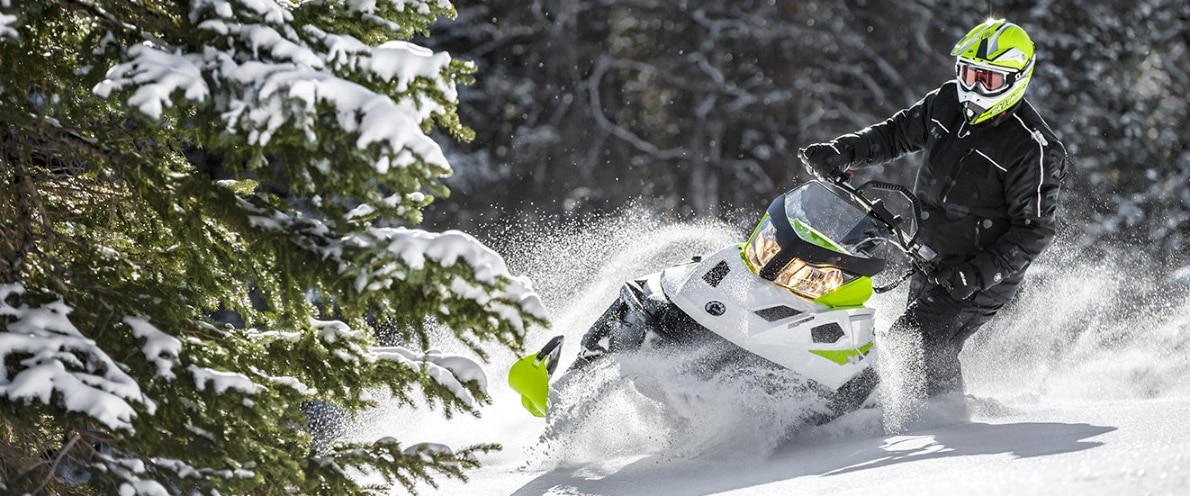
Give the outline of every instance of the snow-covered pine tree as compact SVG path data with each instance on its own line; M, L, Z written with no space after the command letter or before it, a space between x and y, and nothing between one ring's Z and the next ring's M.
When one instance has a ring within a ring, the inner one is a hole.
M455 14L446 0L0 0L0 362L0 492L77 494L357 494L388 489L362 486L351 473L408 487L441 476L459 477L490 444L452 449L433 444L404 446L392 439L314 449L300 406L317 400L351 410L369 406L368 392L385 387L406 403L423 396L446 414L473 413L486 400L484 374L473 359L430 351L429 326L449 328L483 359L483 341L519 349L527 325L543 323L546 312L526 279L510 275L501 257L466 234L417 231L421 209L448 192L440 181L451 169L429 133L438 128L462 140L471 135L457 118L455 85L470 81L473 66L408 42L437 18ZM407 347L375 347L371 328L382 325L399 331Z

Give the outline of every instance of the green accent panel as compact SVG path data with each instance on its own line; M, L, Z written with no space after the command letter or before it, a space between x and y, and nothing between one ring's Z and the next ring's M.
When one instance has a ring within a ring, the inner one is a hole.
M873 346L874 342L870 342L856 349L838 350L810 350L811 353L821 356L840 365L845 365L851 362L851 357L862 357L868 354Z
M766 212L760 221L756 225L753 231L745 244L751 244L759 233L761 226L765 225L765 221L769 219L769 214Z
M520 359L511 367L508 377L508 383L512 389L522 395L522 404L531 414L537 417L544 417L548 408L548 389L549 377L544 361L538 361L535 353Z
M808 224L798 219L790 218L791 225L800 238L803 240L821 247L841 253L851 255L848 251L841 246L818 231Z
M873 286L871 278L866 276L862 276L844 285L834 291L824 294L814 301L832 308L841 308L862 306L873 294Z
M753 266L747 256L746 252L748 244L747 243L743 243L738 245L739 251L739 255L741 259L744 263L747 268L754 274L758 274L759 270Z

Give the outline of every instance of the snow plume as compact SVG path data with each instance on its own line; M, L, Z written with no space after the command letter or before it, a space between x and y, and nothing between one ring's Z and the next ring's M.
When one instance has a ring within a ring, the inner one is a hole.
M970 340L962 358L968 387L979 395L996 396L1017 402L1060 401L1074 402L1179 397L1190 397L1190 359L1184 351L1190 347L1190 285L1162 261L1151 259L1150 247L1128 246L1102 247L1103 253L1090 256L1074 244L1058 242L1030 271L1030 276L1019 297Z
M910 332L897 332L891 329L880 328L877 335L878 348L876 358L876 366L880 379L877 393L881 406L884 429L895 433L905 432L918 422L927 399L924 369L924 355L921 336Z
M20 284L2 284L0 288L0 319L8 321L0 335L0 363L18 365L0 368L0 395L11 401L39 401L47 405L57 400L67 410L85 414L111 429L132 429L131 422L136 415L132 403L143 403L151 413L155 405L143 396L137 383L93 341L83 336L68 318L71 308L62 300L34 307L24 304L14 307L8 301L10 297L23 295L26 289Z
M731 457L768 455L804 427L807 418L825 407L819 392L791 372L758 367L744 366L707 375L704 360L721 351L709 347L679 352L643 351L599 361L554 385L557 396L540 444L534 448L541 463L567 465L630 455L660 455L673 459L703 458L721 453ZM642 438L650 441L642 446Z
M738 447L745 453L761 454L785 434L790 420L805 411L791 400L794 391L775 392L771 400L751 397L750 390L742 386L754 378L741 376L706 385L692 385L677 374L680 361L646 354L591 369L590 374L577 377L555 402L563 409L574 412L573 423L551 421L553 436L542 436L543 422L524 411L520 397L505 384L507 373L517 356L491 349L491 361L483 368L493 380L489 389L493 403L483 408L483 417L445 420L435 413L403 408L396 402L381 402L382 407L365 415L350 429L352 438L371 439L385 435L400 435L407 441L428 440L455 446L497 439L504 447L504 451L482 455L484 466L524 467L527 453L534 464L566 465L604 457L639 457L663 453L692 458L715 447ZM557 370L565 371L576 355L582 334L614 299L624 281L726 246L747 235L721 223L674 224L640 209L632 209L620 217L583 226L567 225L518 226L491 244L505 256L509 269L532 279L550 313L554 328L526 335L525 349L537 350L554 335L564 335L566 340ZM427 249L431 238L417 238L397 244L415 254L440 252ZM468 353L465 343L435 342L447 352ZM730 412L754 416L757 422L736 425ZM622 370L642 379L642 386L617 374ZM717 427L703 431L694 427L701 423ZM667 398L661 385L674 386Z

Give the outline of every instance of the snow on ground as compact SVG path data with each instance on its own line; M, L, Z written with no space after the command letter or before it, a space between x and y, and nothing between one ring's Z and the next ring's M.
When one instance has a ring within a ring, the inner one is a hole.
M692 459L666 459L665 455L631 456L542 471L494 466L483 469L465 486L449 484L433 494L578 495L659 495L926 494L1002 495L1007 494L1186 494L1190 489L1190 423L1181 419L1190 401L1178 399L1038 406L1003 416L974 418L969 422L938 426L901 435L853 434L796 440L766 456L739 456L731 452L712 453Z
M500 442L504 451L486 455L468 483L440 479L441 488L419 487L422 495L579 495L996 494L1097 495L1190 493L1190 358L1186 357L1190 308L1184 300L1127 304L1124 312L1116 312L1127 270L1091 267L1063 255L1059 246L1020 299L970 341L963 356L968 387L970 420L940 407L898 435L885 432L889 413L877 408L861 410L825 426L804 428L796 420L805 403L795 395L764 395L738 381L692 382L675 372L674 360L637 356L585 370L583 376L559 388L561 407L548 422L528 415L504 380L514 358L509 352L495 352L493 362L485 365L494 401L479 418L442 419L439 412L382 407L356 422L349 437L369 440L391 435L408 444L429 441L459 447L481 442ZM527 347L536 348L558 333L567 336L560 371L572 360L582 333L614 298L620 282L739 240L747 233L719 224L687 225L669 223L635 212L585 229L555 230L541 240L529 231L507 241L533 250L523 253L503 249L517 273L530 275L549 307L555 328L531 333ZM890 322L903 307L903 292L874 298L878 322Z

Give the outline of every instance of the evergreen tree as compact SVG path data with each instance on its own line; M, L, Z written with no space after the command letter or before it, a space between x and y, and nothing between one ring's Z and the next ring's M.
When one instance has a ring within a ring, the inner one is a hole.
M473 133L456 116L456 84L470 82L474 66L408 42L435 20L455 13L447 0L146 0L0 0L0 362L0 492L103 494L356 494L388 489L363 486L349 474L358 470L412 490L419 480L433 484L434 472L456 478L477 464L473 454L496 448L489 443L455 450L436 444L405 446L394 440L314 445L300 405L319 401L353 411L369 406L368 392L387 386L405 404L423 396L446 414L473 413L486 401L485 376L473 359L430 351L429 329L444 325L483 359L480 343L490 341L519 350L526 326L544 322L544 309L527 280L509 274L501 257L465 233L417 231L422 209L448 192L440 181L452 171L430 132L437 128L465 141ZM401 346L375 347L372 326L396 329Z

